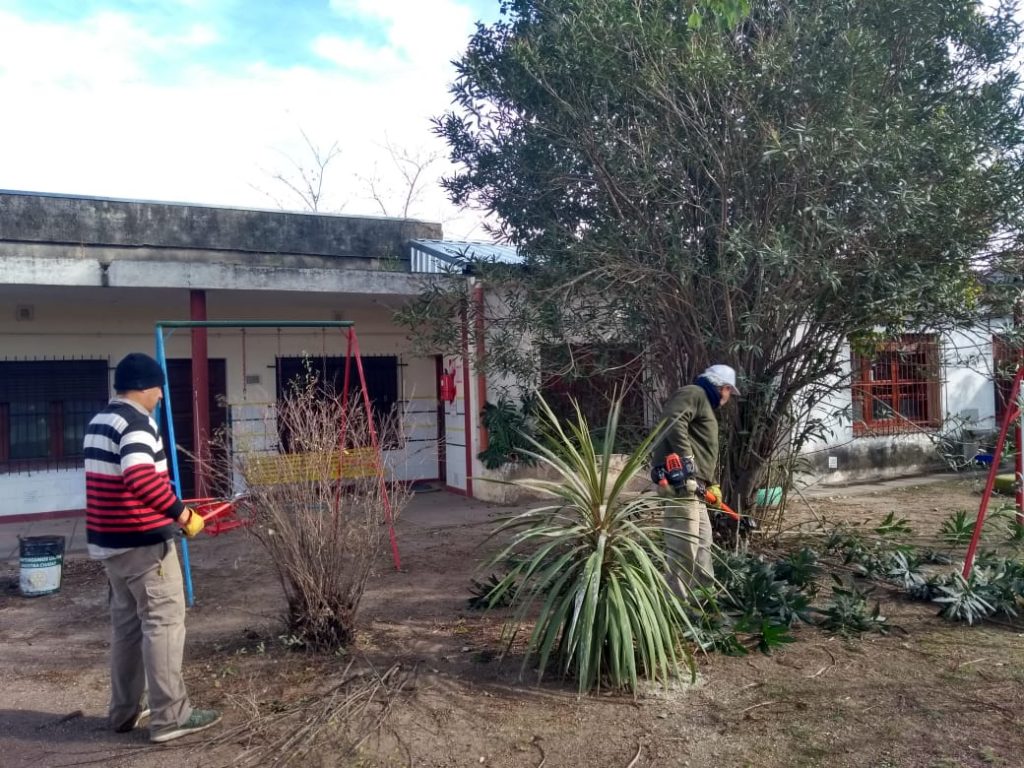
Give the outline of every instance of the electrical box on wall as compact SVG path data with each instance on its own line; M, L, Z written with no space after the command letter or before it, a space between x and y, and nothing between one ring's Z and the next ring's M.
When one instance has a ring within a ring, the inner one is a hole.
M838 469L838 457L834 456L828 456L828 468L832 470Z

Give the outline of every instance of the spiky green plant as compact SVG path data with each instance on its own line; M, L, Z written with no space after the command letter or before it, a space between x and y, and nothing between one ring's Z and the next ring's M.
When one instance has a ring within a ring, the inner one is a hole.
M896 584L911 594L921 594L927 581L926 575L922 573L920 559L915 552L901 551L896 551L891 554L885 574L886 579Z
M940 615L951 620L975 624L994 614L1002 614L1014 618L1018 616L1020 599L1024 590L1024 565L1019 561L986 553L985 563L977 561L967 580L959 573L953 573L936 586L934 601L943 605Z
M940 537L951 546L959 546L966 545L971 539L974 533L976 521L969 518L966 510L958 510L943 521L940 530Z
M947 583L939 585L937 589L940 596L933 598L933 601L942 605L940 615L950 620L965 622L970 625L976 624L996 612L996 608L992 603L987 574L983 569L974 569L967 580L959 573L953 573Z
M552 503L505 518L492 535L511 535L511 542L490 560L492 566L517 556L516 564L493 590L491 600L501 600L504 593L513 589L515 613L509 627L510 645L520 627L533 623L522 668L537 660L539 680L551 667L564 677L575 676L580 692L604 686L635 692L640 677L665 681L679 675L684 666L693 675L693 655L680 643L685 633L693 630L684 603L666 585L667 562L661 544L660 500L655 496L627 494L628 483L642 470L661 429L654 431L631 453L616 476L609 470L620 416L620 401L612 403L598 451L585 418L575 404L575 420L562 424L547 403L539 397L537 414L543 442L530 438L530 456L555 474L554 480L526 479L513 482L551 499Z
M887 618L880 614L880 606L877 601L873 609L868 605L870 591L861 589L854 584L846 584L837 576L833 575L834 584L831 601L819 611L822 615L821 627L835 634L845 637L855 636L870 631L876 631L883 634L888 632Z
M900 538L908 536L913 532L906 518L896 518L895 513L891 511L885 518L880 525L874 529L877 534L886 538Z
M784 580L813 596L817 590L815 580L821 573L821 567L818 562L818 553L808 547L804 547L797 552L792 553L776 564L776 578Z

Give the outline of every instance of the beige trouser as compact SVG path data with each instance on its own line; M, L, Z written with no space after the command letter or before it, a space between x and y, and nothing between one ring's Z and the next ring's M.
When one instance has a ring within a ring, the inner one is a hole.
M180 725L190 717L191 710L181 672L185 635L185 604L181 569L173 540L163 543L136 548L103 560L110 585L110 605L112 625L111 658L112 694L108 718L113 727L125 722L136 714L148 690L148 699L151 712L150 731Z
M711 550L712 542L712 527L705 503L684 491L682 496L666 498L664 509L664 531L666 555L669 569L668 580L670 586L677 595L684 597L697 587L710 586L715 582Z

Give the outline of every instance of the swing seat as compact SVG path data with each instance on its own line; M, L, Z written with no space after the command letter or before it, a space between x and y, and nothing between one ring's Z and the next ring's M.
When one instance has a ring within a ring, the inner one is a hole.
M248 482L261 485L273 485L324 480L347 480L378 476L378 461L376 450L370 446L345 450L340 458L337 451L328 456L316 453L267 454L249 457L244 474Z

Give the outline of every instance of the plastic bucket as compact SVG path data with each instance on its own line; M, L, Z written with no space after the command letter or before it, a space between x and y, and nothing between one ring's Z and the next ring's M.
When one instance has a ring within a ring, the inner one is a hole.
M56 593L60 590L65 543L65 536L38 536L20 538L20 575L19 584L21 595L28 597L41 596Z
M773 507L778 506L781 502L783 489L781 487L759 488L755 495L755 504L762 507Z

